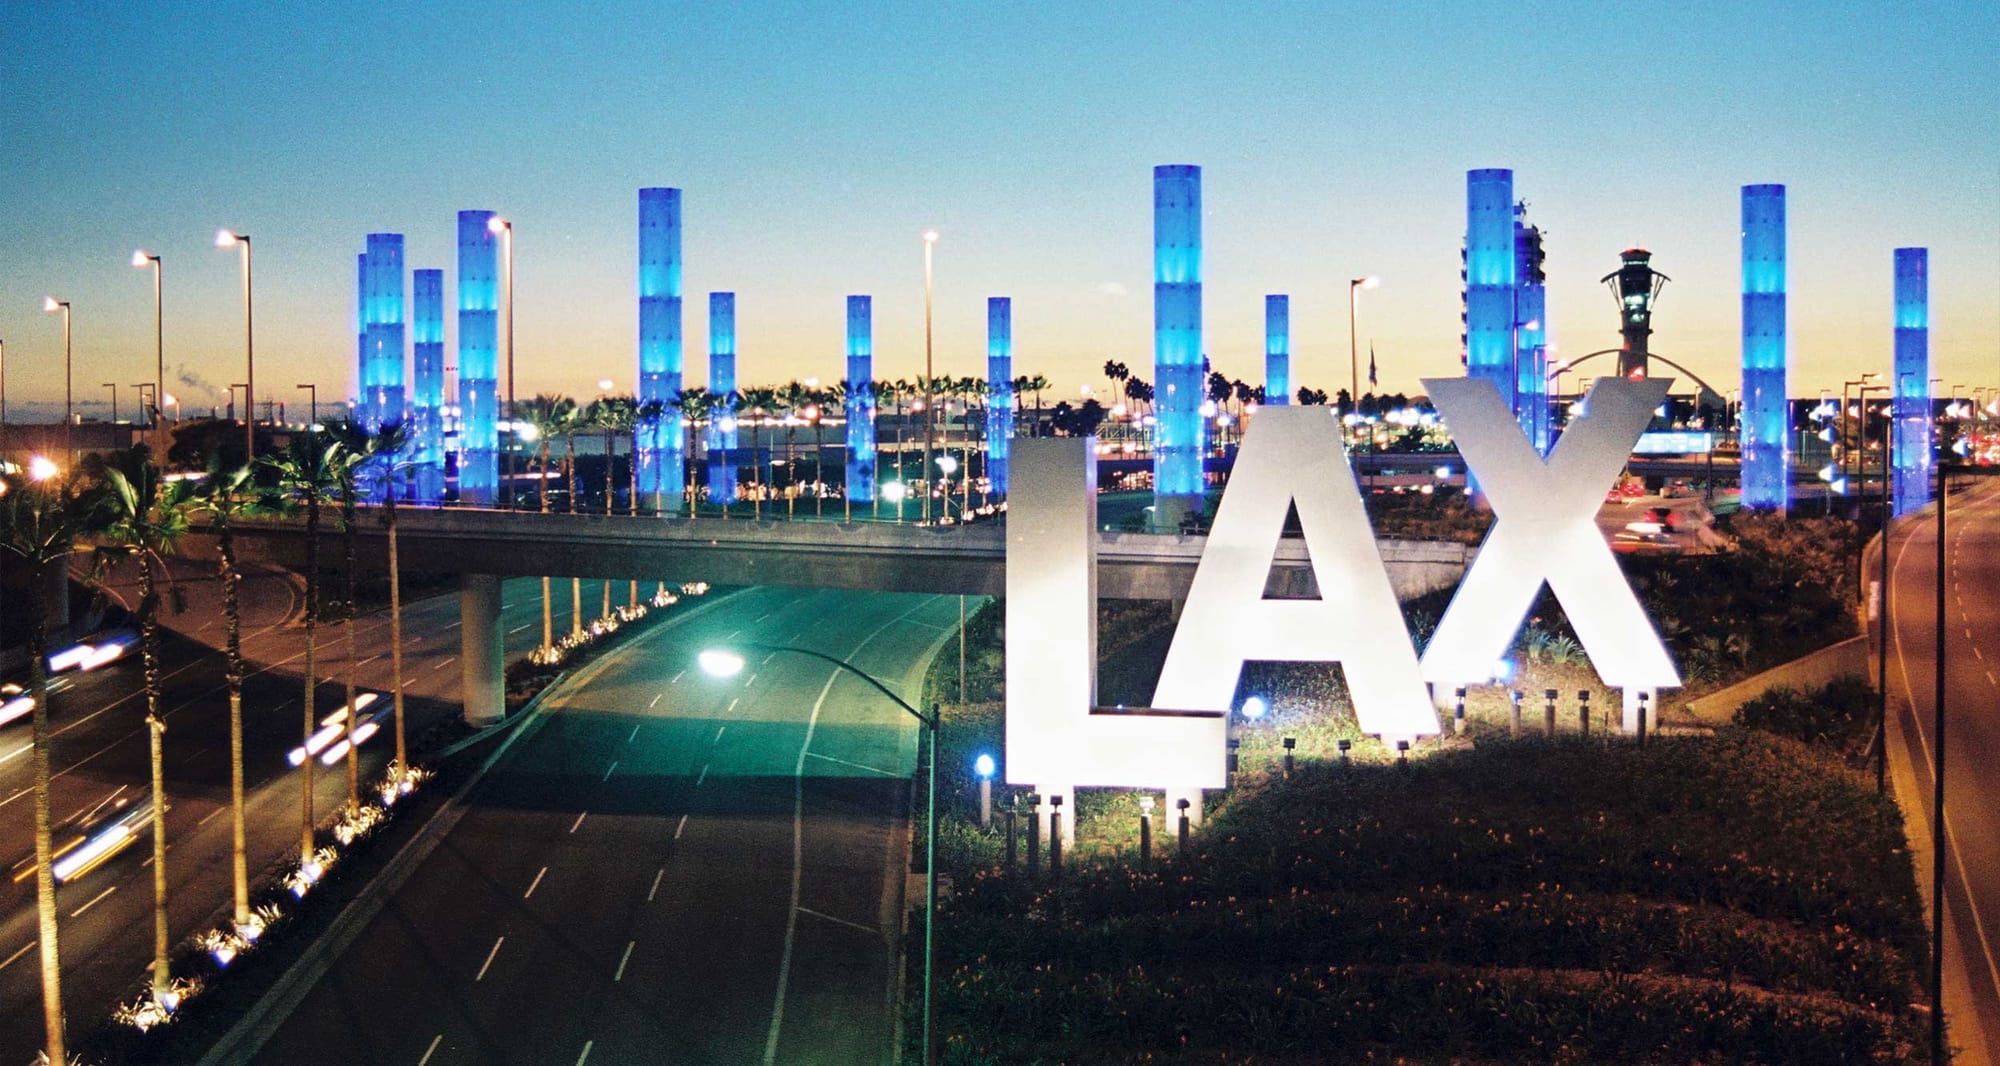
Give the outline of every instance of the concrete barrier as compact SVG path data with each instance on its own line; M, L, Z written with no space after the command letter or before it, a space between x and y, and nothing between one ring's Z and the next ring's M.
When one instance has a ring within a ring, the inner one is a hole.
M1822 687L1836 678L1847 675L1871 677L1873 669L1868 638L1864 635L1845 640L1756 675L1683 706L1691 716L1706 724L1725 724L1733 720L1736 709L1774 687L1782 685L1801 690L1810 687Z

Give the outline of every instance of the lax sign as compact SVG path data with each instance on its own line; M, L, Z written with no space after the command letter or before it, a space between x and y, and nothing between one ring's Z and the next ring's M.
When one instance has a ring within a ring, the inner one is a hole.
M1160 788L1184 795L1225 785L1227 719L1243 665L1250 661L1341 663L1361 730L1390 741L1436 734L1442 728L1430 693L1484 680L1508 650L1545 580L1560 602L1600 677L1626 693L1628 728L1637 694L1681 684L1677 671L1594 522L1599 507L1672 380L1599 378L1546 461L1535 451L1491 381L1453 377L1423 382L1496 517L1421 659L1416 653L1374 539L1331 407L1266 406L1251 420L1200 559L1150 709L1096 706L1096 465L1092 441L1077 438L1016 441L1007 527L1006 612L1006 779L1059 796L1081 786ZM1289 511L1296 507L1320 598L1266 599L1266 579Z

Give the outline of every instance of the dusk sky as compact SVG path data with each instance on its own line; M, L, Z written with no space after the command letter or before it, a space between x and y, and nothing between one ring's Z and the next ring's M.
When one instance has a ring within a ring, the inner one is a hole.
M43 295L74 301L77 396L152 377L151 285L128 261L135 246L165 255L167 361L202 382L169 389L204 407L242 373L237 257L212 245L218 225L254 235L260 396L295 401L297 381L340 396L354 387L354 258L369 231L405 232L412 266L453 268L455 211L490 207L516 222L519 392L593 393L599 377L635 387L637 188L684 188L687 381L705 380L707 291L737 291L742 381L840 377L846 293L874 294L878 376L912 376L922 369L922 230L937 227L937 354L940 373L984 374L984 297L1013 296L1018 371L1046 373L1068 397L1114 357L1151 379L1151 167L1168 162L1204 167L1206 348L1222 373L1262 381L1262 295L1292 294L1295 382L1336 390L1347 380L1347 279L1378 273L1383 286L1362 296L1361 346L1376 349L1385 390L1416 390L1419 376L1459 374L1459 261L1467 168L1509 167L1548 243L1550 321L1558 357L1616 345L1616 315L1599 279L1636 243L1669 275L1652 347L1729 390L1739 380L1739 186L1774 181L1789 186L1792 393L1805 396L1889 363L1891 249L1931 248L1934 367L1947 384L2000 386L2000 5L1743 4L1695 15L1679 5L824 5L623 3L557 8L443 2L354 6L333 19L267 3L14 5L1 19L0 325L15 416L50 417L26 401L61 401L61 331Z

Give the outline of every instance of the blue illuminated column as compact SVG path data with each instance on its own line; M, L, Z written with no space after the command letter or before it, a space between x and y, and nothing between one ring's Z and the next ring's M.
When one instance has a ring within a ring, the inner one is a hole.
M736 389L736 357L735 296L733 292L711 292L709 299L710 354L709 359L709 392L720 402L725 402ZM724 506L736 501L737 469L727 452L737 447L738 435L733 407L723 407L712 414L708 427L706 444L709 450L709 493L711 501Z
M1788 389L1786 193L1783 184L1743 185L1741 192L1742 287L1742 363L1740 437L1742 506L1751 509L1782 510L1788 508L1790 488L1790 419Z
M443 405L445 381L444 332L444 272L440 269L420 269L413 272L412 332L413 336L413 369L407 433L411 471L411 497L416 503L435 506L443 501L445 476Z
M1515 386L1516 266L1517 259L1512 171L1507 169L1478 169L1467 173L1467 223L1465 245L1466 376L1493 381L1510 410L1518 411Z
M355 321L357 333L357 383L365 379L365 370L368 360L368 339L369 287L371 277L368 267L366 251L357 255L357 281L355 311Z
M638 483L640 493L655 496L663 510L679 510L685 485L684 442L680 418L673 406L682 387L683 361L682 332L681 190L676 188L643 188L639 190L639 403L659 403L666 411L640 428Z
M1264 404L1280 406L1289 404L1290 381L1289 366L1289 295L1272 294L1265 297L1266 317L1266 379Z
M876 408L872 375L872 297L864 295L847 296L846 384L846 494L851 503L873 503L876 497L877 447L875 418Z
M1546 294L1541 233L1537 228L1517 219L1515 223L1515 287L1514 371L1517 420L1539 453L1546 455L1551 444L1547 364Z
M458 212L458 369L460 420L459 501L471 506L493 506L497 489L497 364L498 238L489 227L494 211L467 210Z
M391 233L368 234L362 266L364 340L359 368L359 398L356 419L371 435L387 424L401 422L404 417L404 360L405 344L404 235Z
M1016 401L1012 373L1011 297L989 297L988 302L988 400L986 409L987 477L992 493L1004 496L1008 491L1011 445L1014 429Z
M1204 511L1203 446L1206 425L1200 411L1203 402L1200 167L1188 165L1164 165L1154 167L1155 277L1155 373L1154 486L1156 522L1176 529L1183 517Z
M1931 392L1928 326L1927 248L1900 248L1894 250L1894 413L1895 417L1893 497L1895 513L1900 516L1921 508L1931 499L1933 402Z

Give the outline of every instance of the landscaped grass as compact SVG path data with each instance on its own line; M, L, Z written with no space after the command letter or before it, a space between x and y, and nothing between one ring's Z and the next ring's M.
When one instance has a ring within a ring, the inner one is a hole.
M1141 872L1123 833L1097 838L1113 821L1138 822L1130 794L1086 793L1079 842L1058 886L998 870L993 837L976 829L976 790L953 789L945 809L954 847L941 853L955 884L939 915L940 1019L952 1062L1723 1062L1922 1062L1922 1021L1913 1011L1923 950L1922 917L1895 807L1830 757L1769 735L1732 729L1715 736L1658 738L1647 745L1532 739L1456 748L1394 766L1303 762L1292 776L1250 774L1217 805L1183 857L1162 824L1151 870Z
M1243 772L1178 857L1169 811L1154 810L1152 867L1139 869L1140 792L1084 789L1076 797L1077 835L1059 886L1003 872L1003 819L1013 791L996 784L994 827L979 829L975 754L1003 752L997 658L978 654L998 639L998 607L974 619L968 705L947 704L941 752L941 866L951 883L939 916L939 1022L949 1063L1242 1063L1923 1062L1922 915L1897 810L1829 751L1751 730L1652 738L1644 748L1603 733L1617 706L1583 664L1523 647L1524 737L1511 741L1504 689L1473 689L1466 738L1420 744L1408 767L1355 728L1337 672L1309 667L1250 667L1240 692L1265 694L1274 712L1260 723L1235 723ZM1141 608L1112 604L1103 682L1140 687L1163 646ZM1559 738L1542 739L1543 687L1559 688ZM1593 689L1591 739L1576 735L1576 689ZM932 690L956 695L956 656L940 656ZM1297 738L1295 773L1282 775L1282 736ZM1337 740L1353 741L1351 763L1338 762Z

